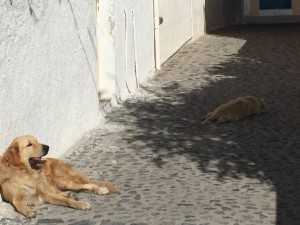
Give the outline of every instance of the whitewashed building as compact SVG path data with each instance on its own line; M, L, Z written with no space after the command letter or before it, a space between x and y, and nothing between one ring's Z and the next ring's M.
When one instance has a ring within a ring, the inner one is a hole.
M194 40L205 33L205 31L243 22L243 12L250 10L245 8L242 0L96 0L58 0L54 1L34 0L27 1L19 0L1 0L0 6L0 153L4 151L14 137L24 134L31 134L35 136L42 142L49 144L52 148L51 155L58 156L62 154L80 138L83 134L97 125L103 118L103 109L109 105L115 105L124 100L144 82L185 43Z

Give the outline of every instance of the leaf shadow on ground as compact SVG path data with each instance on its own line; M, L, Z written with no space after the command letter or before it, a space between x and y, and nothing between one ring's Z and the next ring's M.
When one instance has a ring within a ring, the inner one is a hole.
M139 139L144 144L138 147L140 152L145 148L150 149L158 156L152 159L157 166L162 167L164 162L170 157L184 156L197 163L200 170L211 173L208 169L211 162L215 162L218 169L215 175L219 180L228 176L238 179L242 176L259 179L263 182L270 182L274 186L277 196L277 224L300 224L300 138L300 118L298 114L300 107L300 78L299 74L300 68L300 43L298 39L300 35L300 25L274 25L270 26L250 26L238 27L217 31L211 35L242 39L246 42L237 54L229 56L229 60L217 65L210 65L207 70L208 76L221 75L234 78L211 83L201 88L194 87L187 91L184 82L171 82L156 89L148 89L147 91L156 97L147 100L127 101L124 105L129 115L135 118L136 132L127 131L126 138L129 143L134 143ZM236 123L231 123L219 125L215 124L201 125L200 118L219 104L232 98L247 94L258 95L266 100L268 107L267 113L251 117ZM197 80L197 74L188 74L192 70L187 70L187 74L181 74L188 82L193 83L193 79ZM195 52L187 51L183 48L177 57L189 57ZM172 68L172 58L170 64L165 66L162 73L176 73ZM125 118L110 118L119 123L127 123Z

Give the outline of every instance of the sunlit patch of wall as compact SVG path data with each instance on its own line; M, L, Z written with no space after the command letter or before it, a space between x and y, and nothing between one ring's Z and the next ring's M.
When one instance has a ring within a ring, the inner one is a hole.
M0 4L0 100L1 107L0 114L0 132L1 136L0 147L2 153L17 135L30 134L36 136L40 141L50 145L50 155L59 156L65 151L88 130L94 127L101 118L99 107L97 92L96 56L95 1L91 0L85 1L74 0L56 1L30 0L31 1L3 0Z

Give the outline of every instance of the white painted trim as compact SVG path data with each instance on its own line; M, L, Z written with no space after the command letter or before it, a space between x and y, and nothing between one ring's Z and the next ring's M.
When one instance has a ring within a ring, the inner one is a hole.
M292 10L293 9L277 9L273 10L259 10L259 16L280 16L289 15L293 15Z

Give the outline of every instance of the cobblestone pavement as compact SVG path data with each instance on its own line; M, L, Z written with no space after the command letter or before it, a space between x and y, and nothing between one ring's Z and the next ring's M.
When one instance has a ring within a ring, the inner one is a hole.
M255 225L259 224L268 225L280 224L293 225L300 224L300 128L300 118L298 113L300 106L300 61L300 25L281 25L263 26L236 27L219 31L201 38L195 42L187 45L176 54L151 81L144 85L134 96L110 113L104 123L84 136L64 159L79 168L92 178L111 181L121 189L121 195L97 196L89 194L79 194L80 199L89 201L93 207L91 211L78 211L69 208L47 205L38 208L38 216L34 219L28 220L15 213L9 205L3 203L0 214L1 224L43 224L98 225L194 225ZM217 125L213 123L204 125L200 124L200 118L219 104L230 99L247 94L256 95L264 98L268 106L268 111L264 114L254 116L236 123Z

